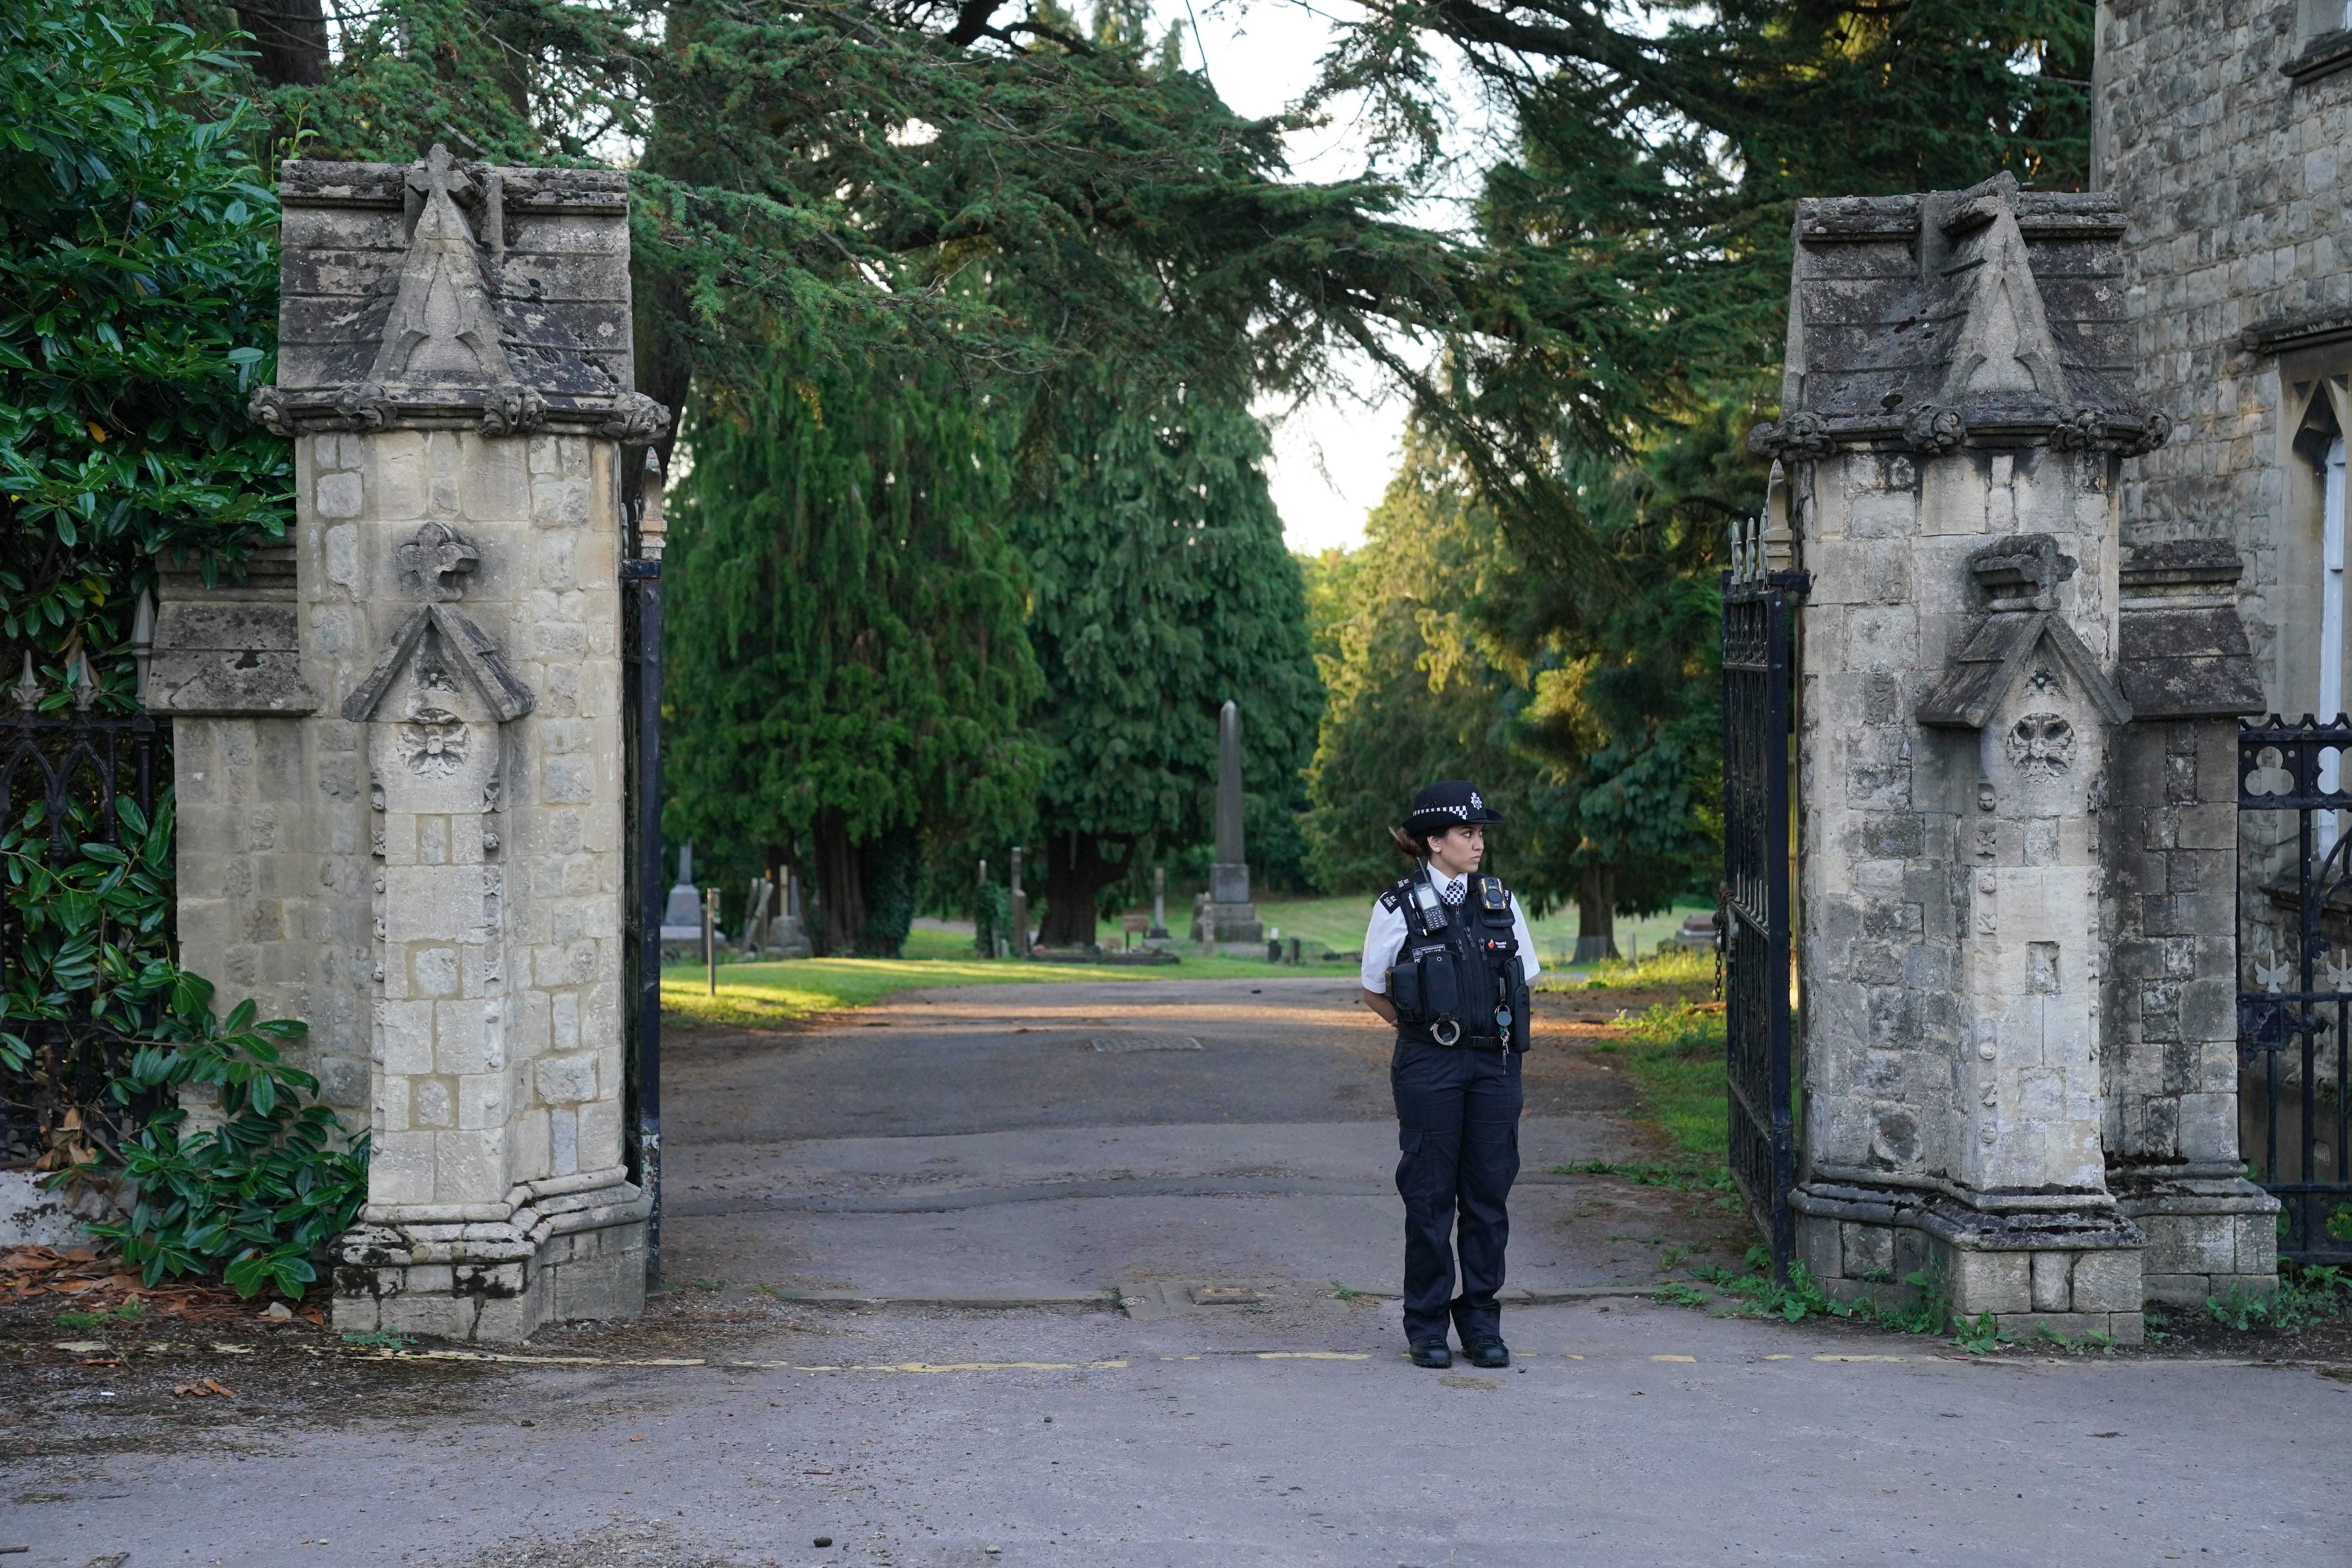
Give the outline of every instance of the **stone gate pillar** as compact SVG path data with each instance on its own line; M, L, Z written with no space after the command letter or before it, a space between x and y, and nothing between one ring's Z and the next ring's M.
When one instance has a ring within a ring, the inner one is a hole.
M290 162L283 166L283 296L278 381L255 395L255 417L296 443L297 519L285 571L225 598L181 582L159 627L155 705L182 719L181 930L192 968L265 986L267 1005L315 1022L311 1047L332 1086L363 1069L365 1102L344 1109L373 1138L369 1205L338 1249L336 1325L513 1342L551 1317L632 1315L643 1303L646 1199L625 1167L622 1118L623 753L619 589L622 450L658 436L667 415L634 390L625 175L458 164L440 147L414 166Z
M1781 421L1759 429L1755 444L1791 466L1796 546L1814 584L1800 622L1800 957L1805 1092L1797 1226L1803 1261L1832 1294L1908 1299L1907 1277L1925 1272L1966 1316L1994 1312L2006 1329L2140 1337L2145 1238L2109 1183L2118 1096L2147 1075L2115 1070L2126 1037L2118 998L2176 930L2124 914L2119 805L2135 708L2119 683L2118 489L2125 460L2164 441L2169 422L2132 398L2117 247L2126 217L2112 195L2020 192L2007 175L1967 192L1801 202ZM2226 900L2205 944L2231 944Z

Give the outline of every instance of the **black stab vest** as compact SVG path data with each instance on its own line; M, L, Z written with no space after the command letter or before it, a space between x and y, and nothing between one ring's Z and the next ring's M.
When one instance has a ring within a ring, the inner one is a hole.
M1436 905L1444 923L1436 926L1415 895L1428 874L1420 871L1401 879L1381 896L1381 903L1404 914L1408 930L1388 972L1390 999L1399 1011L1399 1040L1471 1048L1528 1050L1529 995L1515 936L1512 897L1500 878L1480 875L1469 879L1464 900L1459 906Z

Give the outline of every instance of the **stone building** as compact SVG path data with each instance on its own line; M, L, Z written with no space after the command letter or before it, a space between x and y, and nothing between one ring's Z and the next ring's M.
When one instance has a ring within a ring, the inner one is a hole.
M2345 710L2346 432L2352 429L2352 234L2345 196L2352 171L2352 9L2342 0L2281 0L2224 6L2193 0L2101 0L2095 90L2094 180L2131 215L2120 250L2140 394L2174 420L2172 440L2134 466L2122 492L2122 537L2128 547L2229 546L2245 568L2231 595L2247 634L2261 711L2326 723ZM2241 1139L2266 1181L2336 1182L2346 1190L2295 1200L2286 1230L2299 1252L2352 1251L2352 1235L2326 1236L2333 1205L2352 1194L2352 1160L2339 1135L2344 1044L2334 1026L2352 985L2341 812L2312 811L2310 858L2299 852L2296 811L2246 811L2239 831L2240 990L2251 999ZM2306 1076L2300 1039L2278 1028L2288 1013L2327 1014ZM2336 749L2310 742L2319 790L2340 792L2347 781ZM2314 882L2308 932L2301 884Z
M2269 708L2283 714L2332 716L2343 708L2343 437L2352 419L2352 228L2345 200L2352 172L2352 13L2342 0L2284 0L2220 6L2207 0L2100 0L2093 177L2131 216L2120 246L2139 393L2175 422L2171 441L2137 465L2122 493L2126 544L2194 538L2229 540L2245 564L2239 604Z
M254 416L295 446L296 520L289 542L229 586L166 573L148 690L151 709L174 717L184 961L273 1015L309 1022L305 1051L330 1103L373 1141L367 1208L339 1247L335 1324L512 1342L549 1317L632 1314L643 1300L647 1201L624 1144L623 452L660 434L667 416L634 390L625 174L459 165L441 148L414 166L292 162L284 164L279 378L255 396Z

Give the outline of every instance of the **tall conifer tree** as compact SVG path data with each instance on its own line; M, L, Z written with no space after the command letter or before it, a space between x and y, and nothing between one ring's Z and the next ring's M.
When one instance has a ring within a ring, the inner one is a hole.
M1055 944L1093 942L1098 894L1128 871L1139 848L1170 849L1206 838L1213 806L1219 708L1229 698L1242 704L1250 824L1264 848L1289 831L1321 698L1307 641L1302 582L1266 489L1265 430L1236 396L1162 385L1111 366L1094 366L1067 377L1037 424L1041 450L1030 466L1012 532L1035 588L1030 631L1047 688L1032 721L1050 757L1036 804L1047 906L1040 940Z
M680 487L667 577L668 730L665 828L673 836L760 848L771 867L794 856L817 893L821 950L895 954L913 911L917 835L1018 817L1037 778L1037 751L1021 733L1022 713L1039 688L1024 629L1022 587L1003 531L1007 489L1001 423L942 366L914 355L874 356L844 366L778 362L764 384L745 393L705 395L688 436L694 467Z

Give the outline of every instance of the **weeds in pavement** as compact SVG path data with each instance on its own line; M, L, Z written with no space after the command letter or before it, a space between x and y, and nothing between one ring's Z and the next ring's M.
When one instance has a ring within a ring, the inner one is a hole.
M415 1337L388 1331L349 1331L341 1336L343 1343L361 1348L389 1349L400 1349L411 1346L417 1342Z
M1954 1346L1972 1353L1987 1353L2010 1340L1990 1312L1976 1320L1955 1319L1941 1278L1928 1271L1915 1271L1902 1281L1912 1288L1912 1300L1899 1306L1885 1306L1869 1300L1847 1301L1827 1298L1803 1266L1791 1262L1786 1284L1771 1278L1769 1250L1759 1245L1748 1253L1743 1272L1717 1267L1696 1269L1692 1274L1732 1304L1728 1314L1766 1318L1794 1323L1811 1317L1832 1317L1868 1322L1894 1331L1924 1335L1951 1334ZM1688 1287L1667 1287L1660 1298L1685 1305L1710 1305L1700 1292Z
M2204 1310L2213 1321L2238 1332L2259 1329L2291 1330L2352 1316L2352 1273L2338 1266L2300 1265L2282 1259L2277 1292L2265 1296L2249 1290L2242 1285L2232 1285L2226 1294L2207 1299Z
M1362 1298L1365 1292L1351 1289L1334 1280L1332 1284L1334 1299L1342 1301L1352 1301Z
M1549 1167L1549 1173L1557 1175L1591 1173L1612 1175L1633 1184L1658 1186L1678 1191L1706 1191L1732 1194L1737 1188L1727 1170L1719 1164L1712 1166L1695 1164L1655 1164L1594 1160Z
M76 1331L93 1330L117 1323L137 1323L148 1316L148 1308L142 1300L132 1297L116 1308L93 1311L68 1311L58 1313L56 1321L60 1329Z

